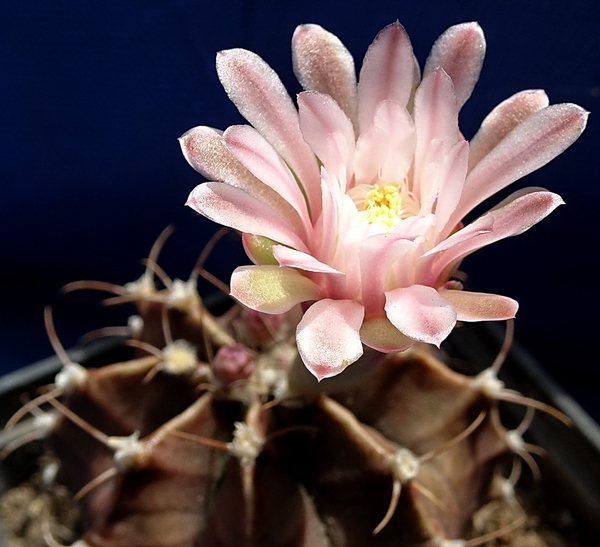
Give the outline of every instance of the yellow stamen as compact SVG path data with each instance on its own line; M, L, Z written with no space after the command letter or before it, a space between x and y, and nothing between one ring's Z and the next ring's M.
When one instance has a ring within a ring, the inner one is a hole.
M368 224L382 224L389 232L401 218L403 201L397 186L392 184L387 184L382 186L375 184L371 190L367 192L365 199L363 215Z

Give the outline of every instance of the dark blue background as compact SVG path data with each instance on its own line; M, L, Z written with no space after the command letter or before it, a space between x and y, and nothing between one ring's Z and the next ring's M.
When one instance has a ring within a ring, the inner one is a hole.
M599 247L600 159L598 108L600 104L600 3L596 0L545 1L535 0L483 2L476 0L373 1L284 0L128 0L3 0L0 9L0 169L2 194L0 204L1 261L0 368L5 372L43 357L51 352L42 325L43 304L53 302L59 336L69 346L79 335L96 326L122 323L131 310L97 308L98 294L84 293L58 297L58 287L69 281L87 278L123 283L140 276L139 262L163 227L173 222L178 229L166 246L161 263L171 275L185 278L214 227L182 205L191 189L202 180L181 157L176 138L192 126L202 124L222 128L242 120L219 86L214 67L216 50L241 46L256 51L278 71L291 93L300 91L291 71L290 40L296 24L314 21L338 35L357 58L357 65L378 30L398 18L407 29L421 64L436 37L452 24L476 19L485 31L489 49L480 82L460 118L465 136L472 136L485 115L501 100L524 88L545 88L552 102L576 102L592 112L587 131L574 146L548 166L514 186L539 185L560 193L568 204L525 235L502 242L471 256L464 265L476 289L509 295L521 301L516 334L553 375L592 409L600 374L597 361L598 318L597 255ZM245 259L232 238L209 261L208 268L223 277Z

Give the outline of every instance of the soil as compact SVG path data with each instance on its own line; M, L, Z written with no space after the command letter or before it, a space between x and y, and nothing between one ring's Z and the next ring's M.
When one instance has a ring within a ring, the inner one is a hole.
M26 483L13 487L0 496L0 516L5 537L5 544L0 540L1 547L48 547L48 542L43 538L49 534L60 543L68 546L77 539L74 533L78 517L78 510L70 492L64 487L53 482L49 482L42 472L36 472ZM51 462L44 455L40 460L40 469L50 469Z

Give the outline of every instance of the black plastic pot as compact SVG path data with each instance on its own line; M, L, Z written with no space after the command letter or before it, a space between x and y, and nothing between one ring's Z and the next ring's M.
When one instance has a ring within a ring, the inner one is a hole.
M565 525L582 545L596 547L600 542L600 428L569 395L564 392L519 345L514 343L499 376L510 388L555 407L568 416L574 424L569 428L550 416L538 413L526 436L527 441L545 448L547 455L540 461L543 477L543 499L554 498L553 504L559 508L564 507L568 517ZM493 323L457 329L445 344L444 349L452 366L467 374L474 374L492 364L502 342L503 330ZM50 383L62 366L55 356L0 378L0 419L4 421L23 404L22 394L32 392L39 386ZM122 346L121 340L112 338L98 341L86 347L69 352L71 359L90 367L126 360L130 356L131 348ZM0 464L0 492L24 480L34 470L39 449L33 446L14 455ZM507 403L506 417L509 427L511 419L516 424L523 410ZM0 531L0 547L8 547L6 540Z

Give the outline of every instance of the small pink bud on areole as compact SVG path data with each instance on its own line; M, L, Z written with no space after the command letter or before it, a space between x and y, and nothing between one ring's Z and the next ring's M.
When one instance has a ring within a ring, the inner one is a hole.
M215 377L221 384L228 385L236 381L247 379L253 373L255 364L254 357L250 350L245 346L241 344L234 344L221 347L217 352L212 363Z

